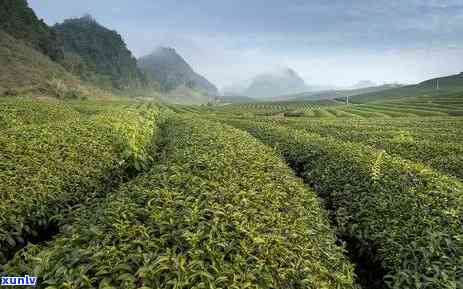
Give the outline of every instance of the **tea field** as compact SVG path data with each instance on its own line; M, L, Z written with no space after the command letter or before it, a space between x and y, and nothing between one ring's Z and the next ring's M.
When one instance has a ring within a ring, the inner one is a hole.
M223 105L222 107L205 109L204 107L179 107L176 109L182 112L199 110L211 112L215 114L243 116L248 117L254 116L283 117L326 118L386 118L432 116L463 116L463 97L462 93L452 93L444 95L423 95L396 99L378 102L356 103L346 103L346 98L329 100L307 101L297 101L267 102Z
M215 106L185 106L133 100L101 101L67 101L18 98L0 99L0 271L13 276L38 276L38 288L230 288L463 289L463 96L454 93L448 95L418 96L379 102L346 104L343 99L303 102L246 103Z

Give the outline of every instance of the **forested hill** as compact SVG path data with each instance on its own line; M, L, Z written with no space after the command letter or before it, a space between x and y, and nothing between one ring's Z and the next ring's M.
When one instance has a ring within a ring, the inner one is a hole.
M0 29L6 32L17 39L23 40L26 44L50 57L54 60L62 59L62 50L61 45L54 30L49 27L41 20L39 20L34 12L28 5L27 0L0 0Z
M87 15L79 18L65 20L63 23L55 25L54 28L63 42L66 59L65 65L68 70L79 75L85 80L89 80L101 86L122 89L134 88L142 86L145 82L143 75L137 67L137 61L127 47L121 36L115 31L110 30L97 23L91 16Z
M150 54L139 59L138 64L141 70L150 78L156 80L164 91L168 92L180 87L184 87L190 89L212 96L218 96L218 89L204 77L196 73L186 61L179 55L175 49L166 47L159 47Z

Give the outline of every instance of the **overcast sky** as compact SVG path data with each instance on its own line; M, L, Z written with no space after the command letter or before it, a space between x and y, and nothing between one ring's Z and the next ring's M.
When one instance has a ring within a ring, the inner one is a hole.
M89 0L69 1L57 0L29 0L30 6L50 25L70 17L79 17L89 12L100 24L117 31L122 35L131 51L138 57L148 53L159 45L175 47L195 69L220 87L247 79L274 66L289 66L298 72L309 85L326 85L349 86L360 80L371 80L377 82L391 82L412 83L436 76L463 72L463 0L457 0L290 0Z

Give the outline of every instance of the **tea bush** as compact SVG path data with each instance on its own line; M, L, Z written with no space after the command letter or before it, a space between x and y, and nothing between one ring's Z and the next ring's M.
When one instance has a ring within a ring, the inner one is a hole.
M92 210L81 210L71 228L53 241L41 246L30 246L11 261L5 270L17 274L26 272L41 276L40 286L52 288L315 288L354 288L352 267L343 256L341 248L335 245L335 239L317 199L276 155L274 151L243 132L223 125L192 118L170 118L163 127L160 145L163 149L157 161L150 171L123 185L118 191L108 195L104 202L94 205Z
M17 249L23 246L30 240L47 238L51 226L62 223L66 212L85 202L91 201L108 190L124 176L126 167L135 159L150 160L146 150L155 132L155 120L156 110L146 111L112 111L87 119L74 114L69 114L67 119L45 122L38 121L53 116L53 109L49 114L43 113L56 104L38 103L24 111L20 110L22 100L16 108L9 110L18 121L15 125L2 130L0 136L0 265ZM21 120L31 111L32 119Z
M383 120L380 121L376 120L366 123L358 121L351 121L347 120L342 122L314 121L309 122L305 121L298 122L292 121L281 121L287 126L305 130L312 133L316 133L325 136L332 136L340 140L357 142L367 144L377 148L386 150L389 154L397 155L403 158L417 162L420 162L434 169L453 176L463 179L463 147L462 143L463 129L463 122L457 119L447 118L442 119L438 118L432 119L416 121L402 119L401 122L394 120L387 121Z
M64 121L67 119L74 119L79 117L79 113L63 102L56 100L48 100L26 99L17 98L13 99L6 99L0 100L0 130L18 125L39 124L52 121L56 122L60 121Z
M456 179L437 173L423 166L410 162L373 148L291 129L260 123L245 121L229 121L234 125L246 130L264 142L278 149L293 169L323 197L327 199L334 212L334 217L340 234L357 241L360 250L370 258L380 260L389 273L385 279L390 288L447 288L463 288L463 185Z
M114 135L116 137L115 142L119 146L121 154L120 157L121 161L120 164L127 170L138 172L148 169L152 161L149 144L151 143L153 133L156 127L156 119L159 113L154 110L135 109L125 108L126 109L109 110L109 111L97 114L94 118L95 122L99 125L110 128L116 132Z

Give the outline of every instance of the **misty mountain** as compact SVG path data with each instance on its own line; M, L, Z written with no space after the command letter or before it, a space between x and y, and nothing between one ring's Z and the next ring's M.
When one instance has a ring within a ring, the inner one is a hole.
M290 94L299 93L309 90L303 79L293 70L289 68L284 68L270 72L259 75L254 78L248 88L244 92L243 94L250 97L261 98L267 98Z
M379 85L378 84L372 81L368 80L362 80L358 82L351 87L353 89L359 89L371 87L375 87Z
M239 82L228 85L225 86L221 88L221 94L224 96L239 96L243 95L251 83L251 80L250 80L243 82Z
M166 92L171 92L179 88L183 91L188 88L197 92L211 96L218 96L218 89L204 77L196 73L186 61L177 53L175 49L166 47L159 47L149 55L141 57L138 61L138 67L145 73L148 78L156 80L160 85L162 90Z
M142 86L145 82L142 74L138 68L136 60L120 35L115 31L107 29L95 21L91 16L88 15L81 18L69 19L60 24L56 24L54 28L58 34L64 45L65 58L62 64L71 72L78 75L84 79L91 81L101 86L120 89L135 88Z
M303 101L324 100L337 99L341 101L345 101L345 97L349 96L350 97L363 94L378 92L389 89L398 87L398 84L386 84L382 85L370 87L350 89L338 89L315 91L310 91L302 93L297 94L278 97L277 100L283 101Z

